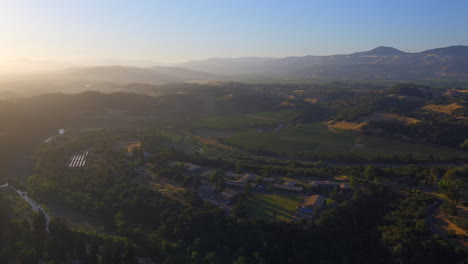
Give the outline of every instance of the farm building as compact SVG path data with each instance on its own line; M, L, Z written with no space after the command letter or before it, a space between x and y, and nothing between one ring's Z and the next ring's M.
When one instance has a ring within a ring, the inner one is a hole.
M302 192L303 188L304 187L299 186L295 186L298 184L296 182L292 181L286 181L282 184L273 184L274 187L281 190L291 191L298 192Z
M300 209L305 208L303 209L312 210L321 210L327 199L327 198L321 195L313 195L309 197L308 197L302 204Z
M313 195L309 197L300 205L300 206L297 210L295 215L294 218L296 220L304 219L310 221L311 221L316 213L320 212L324 205L327 199L326 197L319 195Z
M342 190L349 190L350 188L349 184L347 183L337 182L326 180L324 181L313 181L309 182L309 185L313 188L338 188Z

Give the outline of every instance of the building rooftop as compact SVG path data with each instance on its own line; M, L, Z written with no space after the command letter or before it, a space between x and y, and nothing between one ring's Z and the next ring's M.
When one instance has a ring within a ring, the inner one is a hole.
M302 207L312 207L317 209L322 208L325 203L327 198L321 195L313 195L311 196L305 200L305 201L302 205Z

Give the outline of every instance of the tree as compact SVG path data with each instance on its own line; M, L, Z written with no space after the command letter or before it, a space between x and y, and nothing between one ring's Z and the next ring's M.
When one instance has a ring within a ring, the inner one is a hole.
M44 248L44 243L46 239L47 235L46 228L47 222L45 216L45 215L42 210L39 209L38 213L35 213L33 217L33 227L35 242L37 250L37 251L42 252Z
M217 179L216 184L216 191L218 192L222 192L224 190L225 186L225 181L223 176L219 176Z
M239 219L245 218L247 215L246 200L246 196L242 194L238 195L236 204L235 205L232 210L233 216Z
M247 264L247 259L243 256L239 256L239 257L231 263L235 264Z
M356 185L356 181L354 176L350 176L349 179L349 183L351 187L354 187Z
M193 175L193 185L196 190L198 190L198 189L201 184L201 180L199 175L195 175L194 177Z
M104 245L102 246L100 256L101 254L101 263L104 264L111 264L118 263L118 249L114 242L110 238L106 238L104 242Z
M371 181L375 178L377 171L376 167L373 165L368 165L365 169L363 174L364 178L370 181Z
M143 165L145 161L144 158L144 152L142 148L138 148L138 153L137 151L138 156L137 163L139 165Z
M453 181L455 179L457 172L457 170L452 168L448 170L447 170L445 174L443 175L443 179L450 181Z
M338 202L342 202L343 198L342 194L341 193L338 189L339 188L334 188L332 192L331 191L329 198L330 196L330 199Z
M242 165L240 161L237 161L236 164L236 173L240 173L238 174L242 173Z
M431 152L428 156L428 160L431 160L429 161L434 162L435 160L435 158L433 154Z
M272 175L272 165L268 165L266 166L265 166L263 170L263 175L261 176L268 178L270 178Z
M216 170L212 173L211 174L209 178L209 181L212 183L216 183L218 179L218 177L222 176L221 175L221 171L220 170Z
M127 240L125 244L124 261L125 264L137 264L138 262L137 258L135 254L135 250L133 246L130 244L128 240Z
M466 139L463 141L464 142L460 144L460 149L464 151L468 150L468 139Z
M252 182L250 178L249 178L245 184L244 187L244 192L248 197L251 194L252 190L251 191L251 186Z
M210 252L206 254L204 258L205 263L211 264L215 264L217 263L216 260L216 254L214 252Z
M430 169L426 169L423 171L424 179L424 183L427 185L431 186L436 183L437 183L437 174L433 167Z
M114 226L115 230L119 233L124 233L126 224L125 218L122 212L120 211L114 215Z
M446 214L453 216L457 215L457 210L456 203L447 201L446 203L445 201L441 207L443 212Z
M266 189L268 192L272 192L274 189L274 187L272 183L268 183L266 187Z

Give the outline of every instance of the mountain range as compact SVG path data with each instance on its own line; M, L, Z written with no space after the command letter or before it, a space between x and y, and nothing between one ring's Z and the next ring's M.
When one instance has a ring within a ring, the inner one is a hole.
M31 77L21 76L19 79L76 80L84 81L118 83L146 83L150 84L173 83L195 81L237 81L249 76L298 78L309 79L315 78L330 79L375 80L391 80L404 81L448 78L468 80L468 46L454 46L429 50L416 53L405 52L395 48L382 46L368 51L346 54L323 56L305 56L278 58L256 57L234 58L214 58L203 60L193 61L167 66L138 67L117 65L113 66L83 66L69 68L46 73L37 73Z
M381 46L369 51L341 55L288 57L282 58L238 58L232 59L218 58L196 61L191 61L177 65L189 69L227 75L251 74L262 75L273 75L308 78L380 79L395 79L402 80L439 78L444 77L468 78L468 46L454 46L429 50L416 53L409 53L390 47Z

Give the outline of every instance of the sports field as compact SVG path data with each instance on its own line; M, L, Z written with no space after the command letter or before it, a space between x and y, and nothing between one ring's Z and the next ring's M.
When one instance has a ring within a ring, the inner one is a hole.
M267 220L272 220L273 212L276 212L276 220L286 221L291 219L294 213L300 202L301 198L300 196L282 196L275 194L265 194L257 193L249 198L247 206L249 217Z

